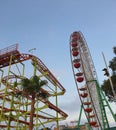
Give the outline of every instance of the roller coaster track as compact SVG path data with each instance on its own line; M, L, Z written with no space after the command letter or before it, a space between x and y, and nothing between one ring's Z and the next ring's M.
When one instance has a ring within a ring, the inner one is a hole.
M2 68L8 66L9 66L10 58L11 54L12 56L13 54L14 60L12 60L11 64L21 63L22 62L27 60L31 60L37 63L38 68L41 73L46 73L47 71L47 76L46 74L47 79L56 85L58 86L56 87L59 87L62 91L62 93L65 93L65 89L64 88L58 81L50 71L41 60L37 57L33 55L27 54L21 54L16 50L12 52L10 52L10 53L6 55L6 54L0 56L0 68Z
M44 75L44 77L48 79L55 87L59 88L60 92L54 94L56 95L54 95L50 93L46 90L42 88L41 87L41 91L42 91L51 97L54 96L58 95L62 95L65 93L65 89L64 88L50 71L41 60L37 57L33 55L29 54L21 54L17 49L17 45L14 46L13 45L10 49L5 48L7 49L0 50L0 69L2 69L6 67L11 66L14 64L16 64L21 63L25 61L30 60L35 64L36 68L40 73ZM20 80L25 77L23 77L15 74L11 75L9 75L2 77L1 82L4 86L8 89L6 93L4 92L6 91L5 88L0 90L0 98L1 100L5 100L8 102L12 102L12 98L8 98L12 96L12 95L16 95L16 93L23 91L16 88L12 88L14 87L10 84L9 80L18 79ZM33 116L37 118L37 117L42 119L46 119L46 120L43 124L57 120L61 120L66 118L68 115L55 105L48 100L40 99L37 95L35 99L44 104L39 110L40 111L44 108L48 108L55 111L61 115L62 116L57 119L55 116L50 116L50 115L46 113L46 115L38 114L34 114ZM0 118L4 117L3 118L7 120L8 118L9 120L9 115L4 113L13 112L23 114L24 112L26 116L30 116L30 113L28 109L28 111L20 109L21 108L14 109L16 108L8 108L3 105L4 106L0 106L0 112L1 112L3 116ZM29 122L21 119L15 119L15 117L10 117L10 120L16 122L26 125L29 125ZM20 102L20 107L22 107L28 104L24 104L19 101L13 101L14 104L19 104ZM0 123L0 127L3 128L7 128L7 125L1 124ZM31 101L31 98L32 97L28 96L26 97L30 104ZM10 126L10 128L17 128L14 126Z

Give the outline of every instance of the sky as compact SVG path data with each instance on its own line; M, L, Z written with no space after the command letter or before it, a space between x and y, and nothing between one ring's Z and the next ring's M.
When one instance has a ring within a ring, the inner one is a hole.
M96 69L99 82L101 85L105 78L103 74L102 70L105 66L102 55L102 51L106 58L107 63L114 57L113 51L113 47L116 46L116 1L114 0L69 0L8 0L1 0L0 3L0 49L2 49L13 44L18 43L19 45L19 49L21 53L29 53L29 49L36 48L32 53L36 56L40 58L43 62L49 69L59 80L59 81L63 86L66 90L66 94L59 98L59 106L69 115L66 121L78 120L79 113L80 109L80 102L76 88L73 75L71 66L69 41L71 33L75 31L81 31L83 34L88 45L94 64Z

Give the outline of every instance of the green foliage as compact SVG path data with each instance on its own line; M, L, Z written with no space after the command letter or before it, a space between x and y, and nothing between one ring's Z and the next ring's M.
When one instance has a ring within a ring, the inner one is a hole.
M17 87L18 84L16 80L14 83L14 87Z
M104 80L103 85L102 83L101 88L105 93L105 94L108 98L110 102L113 102L114 100L112 91L109 79L108 80ZM111 76L111 78L115 92L116 92L116 75L112 75L114 76Z
M113 75L116 75L116 56L109 62L109 67L111 68ZM116 47L113 47L113 51L115 55L116 55Z
M113 51L116 56L116 47L113 47Z
M47 99L48 98L48 94L41 92L39 93L39 97L41 97L43 99Z
M112 70L114 73L116 70L116 57L115 57L109 62L109 66Z
M109 101L114 102L115 100L114 101L114 96L112 91L109 79L108 80L104 80L102 86L101 84L101 89L104 91L106 96L108 97ZM116 57L115 57L110 61L109 62L109 67L112 71L111 79L112 81L115 93L116 93ZM116 56L116 47L113 47L113 51Z
M46 81L48 80L42 80L37 76L36 75L30 78L31 79L25 78L21 80L21 85L23 89L23 91L27 92L29 94L33 94L34 93L40 97L45 99L46 98L49 96L44 92L41 91L41 89L45 84L46 86L48 82Z
M22 92L20 91L16 93L15 96L18 97L22 95Z
M33 76L33 77L29 79L27 78L25 78L21 80L21 84L24 90L28 90L28 91L32 92L36 91L34 92L39 92L41 87L47 84L47 81L45 80L39 80L41 79L37 76Z

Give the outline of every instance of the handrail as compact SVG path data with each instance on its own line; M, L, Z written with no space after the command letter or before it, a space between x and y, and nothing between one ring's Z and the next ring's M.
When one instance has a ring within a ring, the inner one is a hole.
M18 43L15 44L10 46L0 50L0 55L2 55L8 53L12 51L18 50Z

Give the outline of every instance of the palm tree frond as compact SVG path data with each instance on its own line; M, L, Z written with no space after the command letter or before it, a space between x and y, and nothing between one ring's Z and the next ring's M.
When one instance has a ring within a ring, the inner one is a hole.
M22 87L24 91L27 91L27 93L32 94L34 92L35 93L39 93L39 97L40 95L42 98L42 95L44 99L46 96L46 94L42 92L41 91L40 89L49 82L46 81L48 80L40 80L40 78L39 77L35 75L36 76L31 77L30 79L26 78L22 79L21 82Z
M41 80L40 83L40 87L45 86L43 85L47 85L48 82L45 80Z

